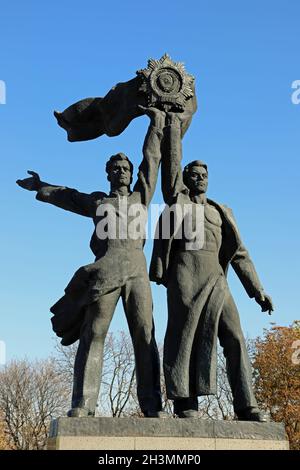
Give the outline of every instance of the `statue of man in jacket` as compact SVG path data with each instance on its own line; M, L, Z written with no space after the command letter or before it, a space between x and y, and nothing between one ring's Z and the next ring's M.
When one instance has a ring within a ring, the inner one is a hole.
M204 229L204 242L201 248L191 248L191 240L185 238L185 230L181 231L182 237L176 237L175 228L168 238L158 236L155 241L150 270L150 279L167 287L168 315L168 322L164 345L164 371L168 398L174 400L174 413L181 418L197 417L198 403L197 396L216 394L217 339L219 338L226 359L228 377L233 396L233 406L239 420L266 421L266 416L259 410L252 388L251 370L245 342L241 328L238 311L228 286L226 274L230 264L240 279L249 297L254 298L264 311L272 312L273 306L270 297L265 294L249 255L242 243L231 209L205 197L208 184L208 169L206 164L198 160L190 162L181 172L182 151L181 146L180 113L168 113L169 124L165 130L165 141L162 168L164 198L167 205L165 210L169 212L174 204L181 207L202 205L204 216L201 227L195 227L196 220L192 220L194 234ZM162 214L158 227L161 233L164 220L171 220ZM195 211L188 211L192 218Z
M152 299L150 285L143 248L145 240L145 236L131 237L128 230L134 216L130 210L135 206L148 207L155 189L161 157L161 144L165 122L165 113L155 108L142 108L151 120L144 144L142 161L139 170L137 181L131 191L133 165L122 152L112 156L106 164L107 178L110 184L109 195L99 191L89 194L81 193L76 190L62 186L55 186L41 181L38 174L34 172L28 172L32 177L17 181L18 185L25 189L37 192L36 199L92 219L95 227L90 246L95 256L95 262L82 267L76 272L65 290L65 295L51 308L53 329L62 340L62 345L69 345L80 339L75 362L72 407L68 414L71 417L94 416L100 385L104 342L118 299L122 300L134 348L136 364L137 393L141 409L145 417L159 417L161 409L160 374L159 357L154 335L154 326L152 314ZM103 219L103 207L111 207L118 220L127 221L124 233L111 237L100 237L97 228Z

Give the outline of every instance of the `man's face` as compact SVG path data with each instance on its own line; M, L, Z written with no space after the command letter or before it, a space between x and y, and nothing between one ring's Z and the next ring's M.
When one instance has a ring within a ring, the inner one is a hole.
M207 189L208 183L208 175L207 171L204 167L198 166L194 166L189 169L188 175L186 176L186 180L188 188L188 189L194 193L198 194L205 193Z
M111 167L109 175L109 179L112 185L112 186L117 187L126 186L130 186L131 180L131 172L129 162L125 160L116 160L118 161L114 161Z

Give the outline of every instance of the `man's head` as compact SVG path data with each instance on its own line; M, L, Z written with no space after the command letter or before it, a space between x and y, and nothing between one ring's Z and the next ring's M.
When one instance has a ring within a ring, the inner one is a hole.
M112 189L117 189L125 186L129 187L132 181L133 168L132 164L126 155L122 153L115 154L117 155L112 155L106 164L107 179L110 181Z
M201 194L206 192L208 184L208 172L207 165L203 162L199 160L194 160L184 167L183 174L183 181L192 194Z

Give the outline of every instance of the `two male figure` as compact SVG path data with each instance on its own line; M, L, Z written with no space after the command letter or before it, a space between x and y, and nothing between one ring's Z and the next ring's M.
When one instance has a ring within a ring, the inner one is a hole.
M169 206L175 203L182 206L188 204L204 206L204 246L198 250L188 250L185 239L177 240L174 233L166 240L160 238L155 241L150 274L150 279L167 287L168 305L168 324L164 347L164 369L168 398L174 400L174 411L180 418L197 417L197 396L216 393L216 344L218 336L227 361L228 375L234 399L234 408L239 419L262 421L266 419L259 410L252 390L250 365L236 307L229 290L225 276L230 262L250 297L254 297L264 311L272 309L271 299L264 293L250 258L242 243L231 210L206 198L208 172L205 163L194 161L181 172L181 134L179 114L168 113L167 120L164 112L153 108L145 110L152 120L144 144L144 157L139 169L138 179L131 193L132 165L122 153L112 157L106 167L111 187L109 195L98 192L88 195L68 188L49 185L40 181L36 173L31 172L32 178L17 181L23 188L37 191L37 199L92 218L96 227L100 220L96 212L100 205L111 203L120 216L120 199L126 196L129 208L134 204L149 205L156 185L158 170L162 154L162 189L165 201ZM159 416L161 405L159 378L159 358L154 336L151 292L143 250L144 239L121 238L100 240L94 232L90 245L96 257L95 262L78 270L65 290L65 296L52 307L54 329L66 346L80 338L75 364L72 404L69 416L85 416L94 415L100 384L104 340L118 299L122 298L135 351L138 400L145 416Z

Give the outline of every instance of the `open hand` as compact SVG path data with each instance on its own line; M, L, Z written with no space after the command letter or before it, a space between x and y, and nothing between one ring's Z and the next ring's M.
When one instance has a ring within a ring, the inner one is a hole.
M258 296L255 297L256 302L261 306L262 310L262 312L264 312L268 311L268 314L271 315L274 308L271 297L267 295L262 292L260 292Z
M31 171L28 170L27 173L33 176L21 180L19 178L16 182L19 186L25 189L30 191L39 190L41 183L38 173Z

